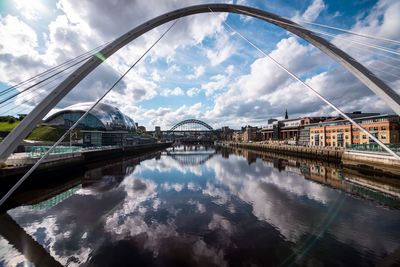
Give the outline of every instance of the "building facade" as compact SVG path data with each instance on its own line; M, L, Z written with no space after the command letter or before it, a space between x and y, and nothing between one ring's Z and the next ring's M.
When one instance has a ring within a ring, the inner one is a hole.
M242 127L241 131L234 131L232 134L232 141L239 142L245 142L262 141L263 139L261 131L261 129L257 127L249 126Z
M354 144L369 144L374 142L369 136L346 120L336 120L334 121L327 121L310 125L309 131L310 135L309 143L313 146L344 147ZM376 116L360 117L353 119L380 141L385 144L396 144L400 143L399 134L400 125L399 120L399 116L395 115L374 115Z
M121 146L135 144L134 140L137 129L135 122L128 116L123 113L117 108L103 103L99 103L81 120L76 128L81 134L80 144L84 146L103 146L116 145ZM64 108L49 116L43 123L64 129L68 129L78 121L81 117L91 107L93 103L81 103Z
M293 144L297 144L306 145L309 141L309 135L308 126L312 123L324 121L330 117L304 117L302 118L287 119L279 121L273 121L266 126L262 128L262 139L268 141L285 141Z

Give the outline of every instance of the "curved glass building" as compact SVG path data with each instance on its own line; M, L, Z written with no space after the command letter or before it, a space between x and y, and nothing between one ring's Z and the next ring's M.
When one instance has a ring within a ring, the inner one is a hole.
M78 129L107 131L136 131L135 121L123 113L117 108L107 104L99 103L78 125ZM89 102L72 105L65 108L49 116L44 122L48 124L60 127L67 128L71 127L94 103Z

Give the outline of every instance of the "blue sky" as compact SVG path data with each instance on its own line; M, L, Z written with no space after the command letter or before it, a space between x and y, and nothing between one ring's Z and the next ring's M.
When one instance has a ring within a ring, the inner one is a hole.
M277 27L258 20L234 14L213 13L182 18L145 58L133 70L104 101L117 106L140 124L152 129L156 125L168 128L181 120L194 117L205 121L216 128L226 125L236 128L248 124L263 126L269 118L282 117L287 107L290 117L334 114L332 110L266 59L256 50L224 26L225 21L345 111L361 110L366 111L391 112L387 105L379 99L342 67L306 42ZM208 2L192 0L188 1L135 1L121 0L115 1L83 0L78 2L66 0L5 0L0 3L0 45L0 90L74 57L101 44L112 40L148 19L180 7ZM395 0L367 1L338 1L328 0L284 1L280 0L258 1L241 0L234 3L252 6L292 19L319 23L392 39L400 40L400 2ZM79 102L94 101L162 34L169 25L163 25L137 39L108 59L75 88L56 108L62 108ZM334 38L327 38L373 70L377 76L385 80L393 89L398 90L400 86L400 75L397 58L380 56L375 51L350 44L342 38L355 38L330 30L317 28L338 35ZM0 112L12 114L29 112L60 80L31 94L22 94L6 106L0 104ZM362 40L396 49L400 47L364 39Z

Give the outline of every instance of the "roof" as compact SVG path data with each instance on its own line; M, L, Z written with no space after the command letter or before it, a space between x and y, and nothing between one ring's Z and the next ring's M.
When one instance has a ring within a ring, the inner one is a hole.
M107 127L112 127L110 128L119 127L126 128L135 129L136 127L134 120L120 111L117 107L102 103L98 103L89 113L97 118ZM69 112L80 112L85 113L95 103L91 102L84 102L69 106L54 113L44 120L48 122L60 115Z

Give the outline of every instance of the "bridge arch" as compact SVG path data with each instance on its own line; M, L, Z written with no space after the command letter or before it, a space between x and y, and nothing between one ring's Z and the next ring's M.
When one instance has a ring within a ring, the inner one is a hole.
M269 12L254 8L245 6L230 4L202 4L179 9L166 13L150 20L136 27L113 41L100 51L104 59L107 58L129 43L150 30L168 22L182 17L201 13L218 12L224 12L235 13L258 18L287 30L307 41L335 60L349 71L389 105L397 114L400 114L400 96L365 67L343 51L311 31L302 28L297 24L289 20ZM94 55L91 59L86 62L71 74L62 82L57 87L54 91L43 99L25 118L0 144L0 161L4 162L20 143L33 129L56 104L84 78L104 61Z
M206 128L211 131L215 130L208 124L200 120L194 119L188 119L183 121L182 121L174 125L169 131L171 132L175 130L179 127L188 124L197 124L202 126Z

